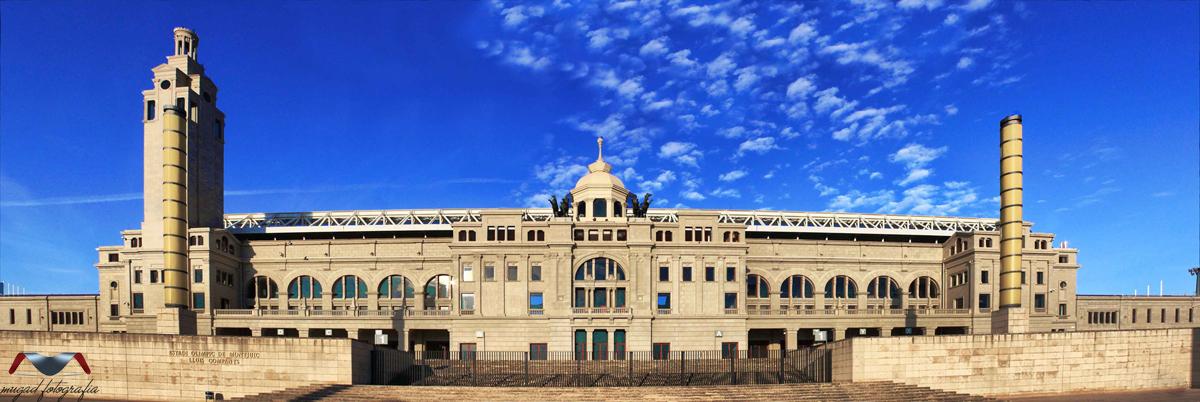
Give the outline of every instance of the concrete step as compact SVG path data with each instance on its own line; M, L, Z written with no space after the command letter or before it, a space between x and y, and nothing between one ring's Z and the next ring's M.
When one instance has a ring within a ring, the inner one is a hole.
M442 400L536 401L549 400L594 401L605 400L669 400L702 401L722 400L767 401L787 400L800 401L844 401L851 402L866 401L889 402L928 401L994 401L992 399L891 382L866 382L862 383L824 383L753 385L637 387L483 387L435 386L324 385L314 385L236 399L246 401L343 401Z

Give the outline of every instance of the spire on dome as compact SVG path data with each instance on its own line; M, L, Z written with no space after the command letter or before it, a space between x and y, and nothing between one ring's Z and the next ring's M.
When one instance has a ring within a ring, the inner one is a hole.
M589 173L596 172L611 172L611 165L603 160L603 140L602 136L597 138L598 152L598 157L596 161L588 165Z

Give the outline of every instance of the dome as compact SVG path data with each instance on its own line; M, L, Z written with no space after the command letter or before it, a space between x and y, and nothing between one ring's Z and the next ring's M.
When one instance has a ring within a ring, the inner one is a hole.
M592 187L601 187L612 188L610 187L624 188L623 182L617 177L611 173L612 166L603 160L602 151L603 138L597 138L598 146L601 147L596 161L588 165L588 169L589 173L580 178L575 187L577 189Z

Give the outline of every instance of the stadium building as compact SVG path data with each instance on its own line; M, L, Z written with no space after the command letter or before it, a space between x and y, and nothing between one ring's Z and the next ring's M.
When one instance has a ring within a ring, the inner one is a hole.
M1196 327L1200 297L1078 296L1078 250L1016 217L1017 237L1002 237L998 219L844 213L652 208L648 197L631 193L604 160L602 140L598 141L597 158L564 199L542 209L370 210L224 214L224 113L218 108L219 90L197 59L198 36L185 27L174 30L174 53L153 70L152 86L143 92L144 218L140 226L120 233L121 244L98 247L99 292L91 295L25 295L0 297L0 329L133 333L163 333L268 337L349 337L406 350L568 352L598 357L627 351L718 350L767 351L847 338L993 333L993 314L1002 304L1001 242L1009 238L1017 251L1005 305L1023 307L1028 332ZM1014 115L1001 123L1020 136L1021 119Z

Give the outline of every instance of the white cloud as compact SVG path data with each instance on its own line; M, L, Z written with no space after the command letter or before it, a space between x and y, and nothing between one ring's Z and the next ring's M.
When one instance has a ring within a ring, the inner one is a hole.
M944 106L945 114L948 116L952 116L957 114L959 110L958 109L955 105L951 104Z
M869 179L875 180L876 179L880 179L883 177L882 173L878 172L873 172L869 174Z
M628 79L617 86L617 92L624 97L631 98L642 93L643 89L640 83L642 77L637 77Z
M815 86L808 77L800 77L788 85L786 93L788 97L793 99L800 98L805 98L815 90ZM836 94L836 87L835 89L834 88Z
M711 195L718 198L740 198L741 196L740 192L736 189L732 189L718 188L709 193Z
M905 178L901 180L897 183L901 186L906 186L910 184L924 179L931 175L932 173L931 169L921 168L915 168L910 170Z
M933 10L939 7L943 4L943 0L900 0L897 4L898 7L904 9L909 9L924 8L928 10Z
M544 13L544 8L537 6L532 6L528 7L521 5L519 5L502 10L501 13L504 17L504 26L511 28L515 28L521 25L530 17L541 17Z
M739 145L738 152L738 156L746 152L754 152L762 154L774 149L779 149L773 137L762 137L745 141Z
M834 118L846 113L857 106L857 101L848 101L844 98L837 96L839 90L835 86L827 89L819 91L815 93L817 100L813 107L816 112L823 114L827 113Z
M642 181L639 186L643 190L653 192L662 190L664 186L676 180L676 176L675 173L669 170L664 170L652 180Z
M969 0L961 6L961 10L962 9L969 12L973 11L977 11L983 9L990 5L991 0Z
M695 60L690 58L691 51L687 49L684 49L670 54L668 57L672 64L681 67L690 69L697 67L699 63Z
M948 14L943 21L944 26L945 25L954 25L958 23L960 19L960 17L956 14Z
M669 50L666 44L668 39L665 37L659 37L644 44L639 50L639 54L646 57L654 57L666 54Z
M703 200L707 197L694 190L687 190L680 193L680 196L687 200L698 201Z
M885 87L891 87L905 83L909 77L915 70L909 61L892 57L881 52L871 46L871 42L845 43L840 42L820 48L819 54L835 55L838 63L843 65L857 63L872 65L890 74L889 79L883 80Z
M748 172L743 169L738 169L720 175L718 180L728 182L737 180L747 176Z
M725 77L731 71L737 67L737 64L734 59L733 54L729 53L724 53L709 63L707 65L707 73L709 77L718 78Z
M577 163L573 163L569 158L559 158L558 160L535 167L535 176L552 187L558 189L571 188L578 179L587 173L587 169L584 165Z
M971 57L963 56L959 60L955 66L959 69L964 69L968 68L973 65L974 61Z
M535 70L539 70L543 69L551 63L548 57L535 55L531 49L527 47L511 48L506 58L509 63L530 68Z
M807 22L797 25L789 34L788 41L794 44L800 44L807 43L812 39L817 36L817 32L812 23Z
M917 143L910 143L892 154L889 158L892 162L903 163L910 167L920 167L925 165L940 157L947 151L947 147L929 148Z
M759 81L760 77L756 72L756 67L752 66L737 70L737 78L734 84L734 88L738 91L744 91L750 88Z
M658 155L660 158L672 160L679 164L694 167L698 167L698 160L703 156L702 152L698 150L696 144L692 143L672 141L666 143L661 146Z
M607 46L613 39L609 36L610 31L609 28L600 28L595 30L588 32L589 46L594 49L601 49Z
M738 126L718 130L717 134L725 138L729 138L730 139L742 137L747 131L745 128L746 127Z

